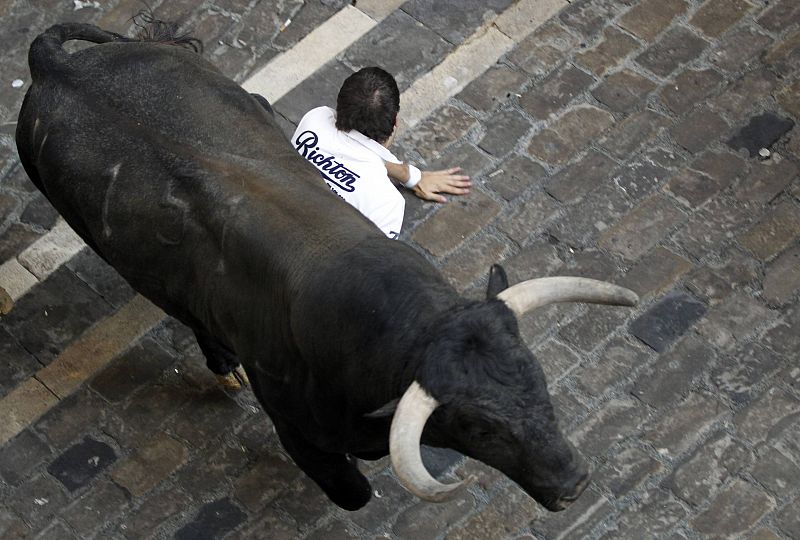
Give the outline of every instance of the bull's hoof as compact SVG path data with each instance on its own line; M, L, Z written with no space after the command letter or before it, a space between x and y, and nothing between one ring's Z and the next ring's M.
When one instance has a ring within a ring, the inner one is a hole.
M239 391L244 387L251 385L249 379L241 366L237 366L233 371L223 375L217 374L216 376L218 381L224 388L235 391Z
M6 290L0 287L0 315L4 315L10 312L14 304L13 300Z

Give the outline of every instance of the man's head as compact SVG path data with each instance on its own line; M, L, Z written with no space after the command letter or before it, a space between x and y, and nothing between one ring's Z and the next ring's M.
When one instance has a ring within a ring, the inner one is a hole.
M336 128L343 131L355 130L380 143L386 142L392 136L399 108L400 94L394 77L383 69L376 67L366 67L349 76L344 82L337 97Z

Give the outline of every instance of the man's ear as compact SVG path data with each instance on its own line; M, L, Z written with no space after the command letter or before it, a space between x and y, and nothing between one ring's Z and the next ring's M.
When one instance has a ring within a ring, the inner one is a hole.
M487 300L495 298L499 293L508 288L508 279L505 270L498 264L493 264L490 269L489 274L487 290Z

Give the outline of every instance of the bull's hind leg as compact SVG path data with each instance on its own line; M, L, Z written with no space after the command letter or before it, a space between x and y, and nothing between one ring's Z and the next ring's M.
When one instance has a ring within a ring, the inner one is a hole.
M234 352L220 341L204 330L193 330L200 348L206 358L208 368L216 375L218 380L223 387L233 390L238 390L250 384L249 380Z
M371 499L371 488L367 479L358 469L355 461L344 454L328 453L321 450L307 441L297 429L275 421L275 428L283 447L303 472L317 484L335 504L346 510L354 511L364 506Z

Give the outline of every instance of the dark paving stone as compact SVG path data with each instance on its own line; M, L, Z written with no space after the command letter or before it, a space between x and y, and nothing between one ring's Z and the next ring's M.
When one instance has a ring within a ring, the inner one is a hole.
M643 67L662 77L667 77L681 65L689 62L699 57L708 45L707 41L698 37L684 27L678 26L668 31L659 41L652 45L636 58L636 62Z
M201 508L196 518L176 532L175 538L179 540L200 540L221 538L228 532L234 529L247 519L247 514L226 497L205 505Z
M543 120L562 109L575 98L582 93L594 82L594 78L576 67L569 65L552 74L526 91L519 99L520 106L529 114L536 119Z
M786 506L777 516L777 522L780 528L788 533L790 537L796 537L800 536L800 495L793 500L786 505Z
M616 539L659 538L666 537L668 531L685 518L687 513L681 504L668 494L658 491L653 491L646 494L644 499L630 506L623 511L609 532L602 536L602 540Z
M535 358L541 366L545 374L546 380L552 382L558 380L568 371L578 364L580 360L577 354L565 345L555 339L549 339L535 351Z
M12 509L30 525L35 529L44 528L58 512L68 503L68 499L59 483L47 474L42 474L24 483L15 490L9 498L7 504Z
M42 195L38 193L26 207L20 217L20 221L25 224L39 227L45 230L50 230L55 224L59 214L48 200Z
M593 192L591 197L586 198L566 211L563 217L554 222L547 227L548 232L561 241L573 247L594 247L596 238L612 224L624 216L631 209L632 204L623 191L615 186L601 185Z
M691 153L696 154L721 137L729 128L727 121L719 114L703 106L691 113L671 130L672 135L677 143Z
M641 345L636 345L623 338L614 338L599 355L599 359L596 364L582 365L573 374L577 385L580 390L592 396L602 396L611 388L621 385L627 385L627 379L631 372L648 361L648 354Z
M111 481L106 479L100 482L83 496L68 507L62 514L63 518L77 534L79 538L89 538L97 531L103 527L117 515L124 510L130 499L130 495Z
M651 41L670 25L675 17L684 13L688 8L688 4L683 0L645 0L635 5L619 19L619 26L647 41Z
M501 163L498 168L488 174L485 183L489 187L508 201L512 201L529 188L539 185L547 175L546 170L538 164L523 156L516 154L512 154Z
M403 489L393 477L383 474L371 480L373 495L372 503L348 515L353 522L367 531L373 532L381 528L404 506L413 501L413 496ZM373 504L379 497L381 504Z
M515 110L498 112L485 122L486 133L478 144L480 148L497 157L501 157L510 152L531 128L530 123Z
M752 118L748 124L736 133L726 144L734 150L738 150L743 147L749 152L750 158L759 155L759 150L763 148L770 148L777 140L794 127L795 122L789 118L782 118L770 112L767 112Z
M116 454L112 448L105 443L86 436L84 440L68 449L51 463L47 468L48 472L55 477L71 492L87 485L96 476L116 460Z
M19 383L27 379L38 370L42 366L33 355L23 348L11 334L0 326L0 357L2 360L0 363L0 396L4 396L14 388Z
M332 60L312 76L305 80L272 105L275 111L284 116L296 126L299 121L309 110L321 106L327 106L335 108L337 95L343 82L353 71L338 61ZM286 136L291 137L292 131Z
M614 117L606 111L589 105L570 108L561 116L552 122L548 127L534 135L528 147L529 154L546 162L560 165L568 162L583 148L592 141L596 139L608 128L614 123Z
M7 220L13 211L16 211L18 204L18 199L10 194L4 193L0 193L0 224Z
M734 404L741 404L750 400L757 391L756 387L763 381L767 379L781 368L783 364L777 354L759 345L749 344L741 352L723 357L711 371L710 376L710 382L721 395L727 395Z
M553 514L547 515L545 519L537 519L531 523L532 529L545 538L556 538L564 531L568 529L577 538L584 538L590 535L593 529L601 522L605 520L614 508L605 495L599 494L592 490L587 489L576 502L564 511Z
M423 445L421 452L423 463L428 471L435 477L445 473L455 467L464 459L463 455L453 450L445 448L436 448Z
M579 0L570 2L570 5L559 14L559 18L565 26L572 28L587 37L591 36L597 33L605 26L607 21L611 18L621 9L620 4L628 2L616 2L612 0Z
M618 498L623 497L663 470L663 466L645 452L637 448L629 448L613 455L599 467L592 480L597 484L606 487Z
M737 479L713 501L710 507L695 518L691 522L695 529L702 534L712 534L724 537L731 537L747 530L751 527L769 511L774 507L774 501L756 486L741 479Z
M468 84L456 97L473 108L479 111L487 112L508 100L529 80L528 75L521 71L510 67L504 64L496 64L490 68L483 74Z
M138 538L151 537L161 525L180 513L191 504L191 497L179 488L172 487L154 494L135 510L129 513L122 519L117 531L127 538Z
M437 537L444 533L456 523L460 521L475 508L475 499L467 492L459 495L451 500L441 504L432 505L424 502L418 503L403 512L398 518L392 529L398 538L432 538Z
M709 60L713 65L729 72L739 71L773 42L772 38L749 27L744 27L736 30L727 35L719 42L710 55Z
M554 199L542 192L537 192L531 197L526 199L523 205L498 219L497 228L505 233L513 240L521 245L535 232L547 224L558 212L558 205Z
M66 267L73 271L75 275L87 284L110 304L116 307L120 307L130 301L137 294L124 279L109 265L91 249L85 248L67 262Z
M642 146L658 135L659 131L670 124L669 118L649 109L646 109L633 114L617 125L598 143L613 156L621 160L626 159L635 153ZM647 158L646 163L650 164L651 160Z
M656 87L656 83L632 71L626 69L611 75L591 92L596 99L607 106L612 110L618 112L630 112Z
M441 157L442 153L452 144L464 138L468 131L477 124L476 118L456 107L449 105L444 105L413 128L404 133L396 144L402 148L415 151L420 154L425 161L432 161Z
M588 306L588 311L562 328L558 335L581 351L588 352L595 348L628 318L630 308L603 306Z
M27 477L31 470L51 456L51 452L48 446L35 435L30 429L26 429L0 449L0 476L6 482L12 485L16 485L20 483Z
M149 338L145 338L117 358L91 381L91 387L102 396L110 402L119 402L128 398L131 393L147 382L159 376L164 370L175 362L175 358L168 353Z
M503 12L514 0L468 0L457 2L434 2L415 0L411 0L404 3L401 9L438 34L451 43L456 45L460 44L487 20Z
M611 447L638 432L649 415L645 406L633 398L613 399L607 402L598 410L593 413L568 437L582 453L589 456L602 457Z
M750 472L757 481L779 497L789 495L800 482L800 468L788 457L774 448L766 447L759 450L756 462Z
M377 65L394 75L401 92L410 86L414 80L441 62L453 48L453 45L442 39L433 31L422 25L402 10L396 10L377 26L350 46L344 54L345 62L356 70L369 66Z
M0 321L0 325L13 334L22 346L33 354L42 364L49 364L65 346L79 336L91 326L113 312L112 306L101 300L98 295L79 279L67 268L62 266L41 283L33 288L16 302L14 309Z
M526 38L508 54L508 59L515 65L519 67L533 77L540 77L545 75L564 60L570 53L571 49L578 44L578 39L559 24L551 21L543 25Z
M709 0L698 10L690 20L690 24L700 29L706 35L712 37L718 37L739 21L754 6L745 0Z
M682 72L660 92L661 100L676 114L681 115L688 111L696 104L701 102L717 88L723 82L723 77L715 71L710 69L696 70L689 69Z
M0 237L0 260L5 261L18 255L39 238L43 235L41 233L33 230L27 226L17 223L12 223Z
M597 186L605 184L611 172L616 165L614 161L603 154L591 149L580 161L564 169L553 177L545 187L546 191L554 198L566 204L573 204L579 201L587 194L595 190Z
M792 0L779 0L773 3L757 20L758 24L768 30L779 33L800 20L800 6Z
M341 2L316 1L312 2L299 2L295 0L288 2L277 2L271 0L259 2L256 6L257 10L262 4L264 9L269 8L274 14L271 24L266 27L272 35L272 45L279 50L285 50L293 46L321 24L329 19L344 7ZM292 20L291 24L282 31L279 29L290 15ZM265 40L259 36L252 40L259 43ZM263 32L265 27L256 27L256 32ZM297 9L292 14L288 11ZM284 13L288 17L283 17Z
M630 324L631 333L658 352L662 352L674 341L681 336L698 320L704 316L707 310L706 306L685 292L677 291L666 296Z
M617 65L624 57L639 47L638 42L633 38L615 27L611 26L603 29L603 40L595 47L586 51L576 54L576 60L581 64L587 67L595 74L600 76Z

